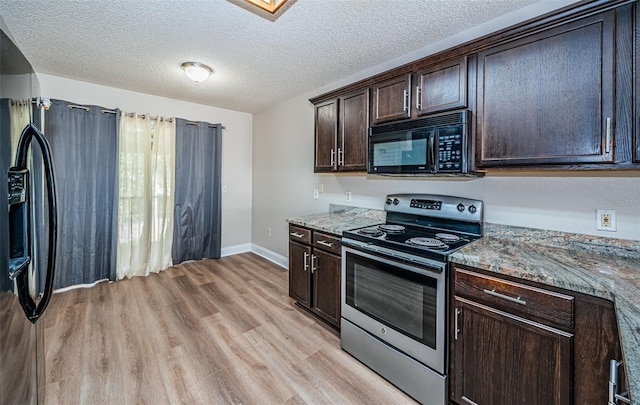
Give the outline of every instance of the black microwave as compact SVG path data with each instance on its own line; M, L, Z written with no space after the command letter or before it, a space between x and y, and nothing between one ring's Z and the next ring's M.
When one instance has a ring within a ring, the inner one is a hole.
M477 175L481 173L470 173L469 167L470 149L468 138L468 131L470 114L467 109L413 120L370 127L368 139L368 161L367 170L368 174L394 175L435 175L439 174L450 175Z

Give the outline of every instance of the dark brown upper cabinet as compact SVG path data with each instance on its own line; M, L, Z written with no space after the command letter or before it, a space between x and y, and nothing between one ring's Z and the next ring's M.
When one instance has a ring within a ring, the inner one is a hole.
M407 74L383 81L374 84L372 90L372 125L376 125L381 123L408 118L411 116L410 104L411 100L411 74Z
M464 56L453 60L423 68L412 74L401 75L390 79L375 83L372 92L372 125L430 114L467 106L467 57Z
M314 172L334 171L336 167L337 138L338 128L338 99L333 99L315 105L315 147Z
M366 170L367 155L367 136L369 123L368 116L369 97L368 90L364 89L341 97L339 99L340 112L339 127L338 171L362 171Z
M632 157L633 163L640 163L640 101L638 98L636 92L636 97L633 100L635 109L634 110L635 117L634 134L632 144ZM635 48L633 53L635 57L634 63L635 69L633 76L635 79L635 88L637 93L640 89L640 29L634 29L634 46ZM635 7L635 21L637 25L640 20L640 7Z
M414 116L420 116L458 108L463 108L467 107L467 57L466 56L451 61L422 69L415 74L415 90L413 98Z
M366 171L366 159L367 153L366 149L367 133L369 124L368 115L369 106L368 102L369 98L368 89L362 89L315 105L315 172L352 171Z
M608 11L544 30L488 48L478 54L476 164L477 168L614 163L614 145L616 126L616 42L615 11Z
M315 172L366 169L366 137L350 138L340 133L364 133L360 129L364 116L368 115L366 125L376 125L456 109L468 109L472 112L471 133L474 161L472 165L477 171L505 170L640 170L640 102L637 97L640 81L640 15L638 3L625 0L596 0L576 3L545 15L523 22L474 40L367 78L311 99L316 108L316 141ZM351 94L366 88L371 89L369 100ZM349 104L353 112L366 106L368 114L349 113Z

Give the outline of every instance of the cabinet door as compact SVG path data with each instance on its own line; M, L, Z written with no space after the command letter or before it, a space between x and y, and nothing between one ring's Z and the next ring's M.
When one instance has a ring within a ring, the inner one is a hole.
M374 84L372 91L373 102L372 123L374 125L386 122L410 117L410 110L409 106L410 100L411 75L404 75Z
M451 391L453 401L462 404L490 405L495 404L530 404L563 405L571 403L571 367L572 335L455 296L454 301L454 311L458 311L452 336ZM458 325L457 337L455 330Z
M314 312L334 326L339 327L340 317L341 272L341 257L316 249L314 250L313 273L313 307Z
M338 149L338 170L345 171L349 171L366 170L367 148L368 114L368 89L365 89L339 98L340 114L340 129L339 133L340 145Z
M615 103L615 48L614 11L586 18L490 48L478 54L477 152L476 163L478 167L516 166L558 164L601 163L614 162L613 143L615 127L614 107Z
M457 108L463 108L467 106L467 60L466 56L456 60L426 68L416 73L416 80L414 98L415 115L419 116Z
M315 105L315 149L314 172L321 172L332 171L337 168L337 153L338 109L338 101L335 99Z
M311 303L310 277L311 247L290 241L289 246L289 296L294 299L300 304L306 307L310 307Z

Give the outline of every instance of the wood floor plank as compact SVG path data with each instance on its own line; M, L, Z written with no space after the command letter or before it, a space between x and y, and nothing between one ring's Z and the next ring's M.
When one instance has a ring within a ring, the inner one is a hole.
M184 346L174 348L162 353L158 357L158 361L164 385L167 393L168 403L173 404L205 404L210 403L206 389L204 389L204 380L200 378L195 367L190 367L191 359Z
M89 289L78 289L54 295L47 314L45 338L47 381L46 401L47 405L66 404L376 404L413 404L412 400L385 380L340 349L339 334L294 304L288 296L288 272L251 252L219 259L182 263L157 274L109 283L101 283Z
M153 332L146 335L153 353L162 353L181 345L183 341L178 328L167 318L166 313L168 307L179 302L171 300L167 301L160 300L153 298L153 294L143 294L135 294L136 303L139 308L146 307L145 313L142 319L144 330ZM159 277L149 276L149 281L145 283L144 292L160 288L162 284ZM112 327L118 327L116 323Z
M120 326L115 323L107 304L112 300L111 293L113 289L106 282L94 287L88 292L90 296L87 302L87 317L92 320L85 325L85 333L86 339L80 348L82 362L81 366L80 403L86 404L103 402L104 403L122 403L124 399L121 372L121 367L118 357L112 354L117 353L116 341L110 338L110 332Z
M45 337L46 357L46 370L47 374L46 379L48 383L55 383L70 377L79 375L81 371L81 357L79 357L84 338L84 328L86 321L86 304L75 304L60 309L57 320L60 326L49 329Z
M114 298L113 316L119 327L115 329L113 337L118 343L118 360L121 371L124 400L123 404L156 404L167 403L167 395L159 369L159 365L155 357L143 330L139 328L144 324L141 313L135 298L135 294L137 290L144 287L144 280L135 278L112 285L117 288ZM154 333L152 330L146 333Z

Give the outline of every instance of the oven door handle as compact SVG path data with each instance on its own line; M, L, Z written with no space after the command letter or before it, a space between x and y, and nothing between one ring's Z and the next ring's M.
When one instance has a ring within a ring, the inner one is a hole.
M342 239L343 252L345 248L348 248L371 256L375 256L407 266L418 267L426 273L432 273L439 274L444 271L444 263L436 262L416 257L415 259L396 253L391 250L368 243L360 242L356 242L346 239Z

